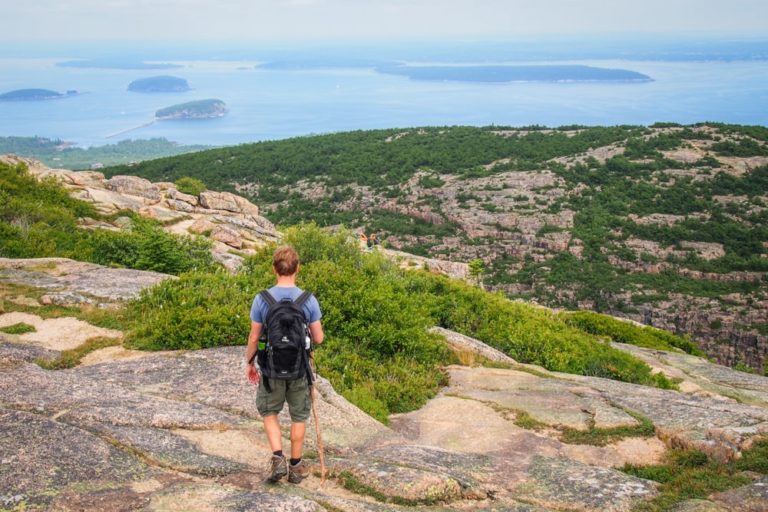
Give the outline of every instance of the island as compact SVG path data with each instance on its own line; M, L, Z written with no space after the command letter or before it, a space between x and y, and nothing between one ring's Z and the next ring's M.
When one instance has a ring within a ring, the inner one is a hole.
M191 90L186 79L172 76L164 75L162 76L156 76L139 79L132 81L128 86L128 91L145 93L184 92Z
M69 90L63 93L47 89L33 88L26 89L15 90L0 94L0 101L4 101L8 102L15 101L41 101L55 99L59 99L72 96L79 94L77 90Z
M218 99L206 99L178 104L155 111L155 116L157 120L198 119L206 119L223 117L228 111L225 103Z
M631 70L602 68L583 65L454 65L450 66L440 65L397 65L378 66L375 71L382 73L406 76L415 80L445 81L482 82L644 82L652 81L651 77Z

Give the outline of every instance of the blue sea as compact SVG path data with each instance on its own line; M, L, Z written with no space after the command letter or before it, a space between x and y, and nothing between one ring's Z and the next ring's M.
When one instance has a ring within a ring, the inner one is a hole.
M50 101L0 103L0 136L39 136L58 138L83 146L102 145L128 139L162 137L184 144L226 145L302 135L361 129L445 125L589 125L650 124L660 121L691 123L703 121L768 125L768 61L762 58L730 59L683 58L583 58L576 59L524 59L523 64L579 64L636 71L652 77L653 81L636 83L595 82L537 83L501 83L418 81L402 76L383 74L361 64L334 67L258 68L266 60L213 58L202 60L173 59L182 67L166 70L133 70L59 67L55 63L79 57L12 57L0 55L0 93L23 88L43 88L61 91L76 89L84 94ZM157 109L183 102L209 98L223 99L229 109L228 115L219 119L156 122L147 126ZM184 93L144 94L126 91L129 83L137 78L166 74L186 78L193 90ZM461 64L488 63L475 52L456 61ZM517 64L516 60L499 60L496 51L494 64ZM450 56L441 53L440 63L450 63Z

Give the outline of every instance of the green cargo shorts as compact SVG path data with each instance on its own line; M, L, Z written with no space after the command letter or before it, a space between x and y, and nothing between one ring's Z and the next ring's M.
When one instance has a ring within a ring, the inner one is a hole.
M288 404L290 417L292 422L304 422L310 417L311 406L309 386L306 377L294 380L288 381L284 380L270 379L269 384L272 393L267 392L263 383L259 385L256 398L257 410L262 417L280 414L286 401Z

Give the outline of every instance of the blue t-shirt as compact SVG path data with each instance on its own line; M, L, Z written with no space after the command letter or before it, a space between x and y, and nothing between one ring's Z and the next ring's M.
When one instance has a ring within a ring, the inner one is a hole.
M251 308L250 317L252 321L263 324L268 310L268 306L258 293L253 301ZM270 294L279 302L283 299L288 298L295 301L304 291L297 287L279 287L275 286L269 289ZM313 294L307 302L303 305L304 314L308 325L321 319L322 314L317 300Z

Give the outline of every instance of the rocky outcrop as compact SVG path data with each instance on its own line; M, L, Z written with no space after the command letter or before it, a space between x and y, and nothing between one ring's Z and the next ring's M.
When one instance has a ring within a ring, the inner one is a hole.
M144 288L150 287L166 279L174 279L175 277L155 272L126 269L110 268L95 264L60 258L16 259L0 258L0 282L6 282L45 290L45 294L41 297L41 302L59 305L67 305L89 303L98 305L136 298Z
M62 169L51 169L32 159L9 156L0 156L3 161L13 164L24 163L32 175L39 179L50 178L56 179L76 198L92 203L101 214L113 214L123 210L129 210L162 223L168 231L180 234L207 235L220 244L214 244L214 257L232 270L238 268L244 254L248 254L267 243L279 240L280 236L271 222L259 214L259 208L243 197L227 192L205 191L196 196L180 192L173 183L154 183L136 176L114 176L108 179L101 173L93 171L73 171ZM81 219L82 226L89 229L125 229L126 225L119 225L115 222L95 221L91 219Z
M568 510L624 512L658 494L658 484L617 471L624 463L644 464L657 462L668 447L693 446L722 459L734 458L761 433L768 433L768 379L744 374L687 355L625 347L671 377L683 376L680 393L596 378L555 373L517 362L477 340L443 329L434 329L458 352L470 352L500 368L449 366L450 385L418 411L392 416L389 428L372 419L335 392L322 376L316 383L316 409L321 422L329 482L320 483L313 418L308 425L307 451L314 474L299 485L266 486L263 481L269 450L254 400L255 389L246 383L241 364L243 347L134 355L117 346L93 352L91 361L68 370L42 370L33 361L52 358L84 340L74 332L45 324L47 320L28 313L0 313L0 325L21 321L37 326L37 336L52 335L56 345L17 335L1 335L0 346L0 502L4 508L66 510L262 510L279 511L504 510L544 512ZM61 259L2 261L4 283L52 291L59 287L91 294L90 274L95 273L123 292L103 291L96 302L107 307L117 298L135 297L142 288L170 277L152 273L135 273L132 287L122 281L135 271L102 268ZM727 507L736 502L764 504L763 484L759 482L717 495L703 504ZM628 429L629 434L601 445L579 444L567 439L567 433L618 428ZM279 416L287 438L289 420L286 409ZM653 424L656 434L640 425Z
M161 196L159 187L153 184L148 180L134 176L115 176L102 182L107 189L118 193L119 194L141 197L150 201L159 202Z
M469 264L459 262L423 257L404 252L386 249L381 250L390 258L398 262L402 268L409 269L426 269L455 279L466 280L470 278Z

